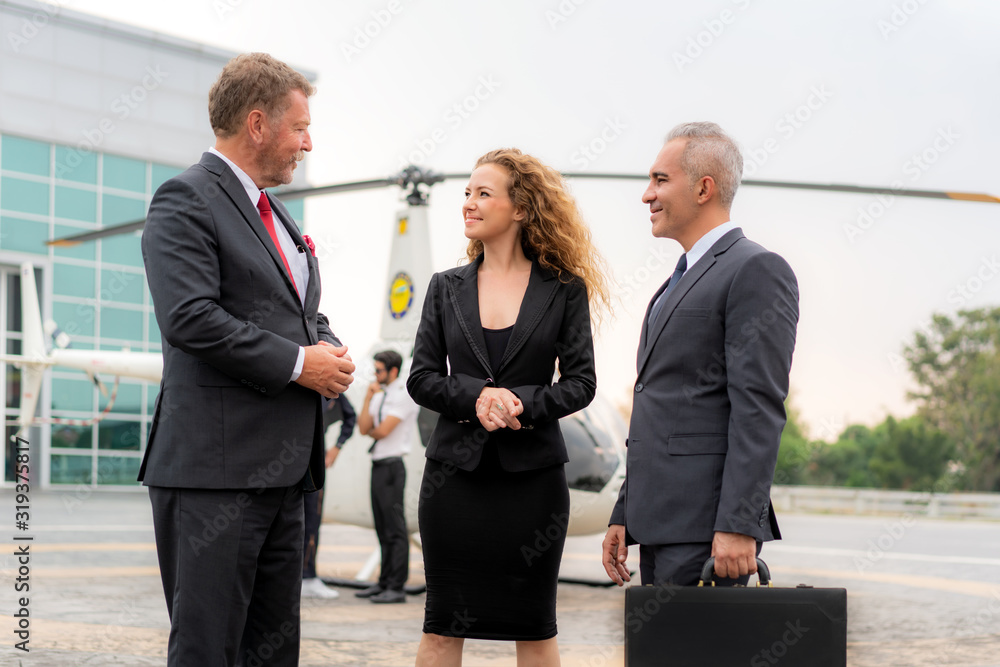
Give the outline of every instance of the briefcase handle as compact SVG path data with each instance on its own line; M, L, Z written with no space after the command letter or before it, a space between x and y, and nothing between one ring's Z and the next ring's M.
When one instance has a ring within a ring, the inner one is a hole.
M705 586L715 586L715 582L711 580L714 572L715 557L709 557L706 562L701 573L701 578L698 583L698 587ZM771 579L769 569L765 562L759 558L756 558L757 572L759 580L757 586L771 587Z

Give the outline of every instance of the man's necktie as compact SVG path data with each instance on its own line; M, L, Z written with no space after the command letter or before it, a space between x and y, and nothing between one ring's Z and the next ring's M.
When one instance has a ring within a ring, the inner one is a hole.
M680 258L666 288L654 303L651 309L648 321L648 328L652 328L658 317L668 296L682 277L687 267L686 252Z
M289 277L298 294L298 288L296 284L288 262L282 250L276 231L272 211L266 194L262 191L258 200L257 207L260 213L262 221L270 236L285 267Z

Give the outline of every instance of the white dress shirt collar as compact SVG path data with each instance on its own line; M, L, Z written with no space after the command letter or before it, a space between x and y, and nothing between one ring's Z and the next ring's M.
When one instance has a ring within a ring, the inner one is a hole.
M243 186L254 208L256 208L262 191L246 173L230 159L214 147L209 147L209 152L221 158L233 171Z
M733 221L728 221L709 231L698 240L687 253L687 270L691 269L708 251L718 240L728 232L738 227Z

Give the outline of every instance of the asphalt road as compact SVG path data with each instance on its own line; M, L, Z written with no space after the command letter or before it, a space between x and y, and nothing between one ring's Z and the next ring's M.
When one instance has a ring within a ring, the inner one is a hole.
M850 666L1000 666L1000 522L945 521L911 517L867 517L787 514L780 517L785 540L765 546L762 556L769 564L776 586L812 585L848 588L848 653ZM168 623L157 568L148 501L143 492L32 492L28 530L18 530L15 524L15 493L0 489L0 538L5 542L0 571L0 664L22 667L141 666L165 664ZM412 666L421 626L423 595L411 596L407 604L382 606L355 599L347 588L337 600L303 601L302 666ZM562 663L565 667L623 665L623 590L561 583L558 601ZM354 577L376 546L373 532L350 526L324 524L318 566L322 577ZM605 576L599 562L600 536L569 539L563 562L563 576L600 581ZM514 665L513 644L469 640L464 665ZM29 544L29 593L15 591L21 565L16 552ZM29 652L15 648L21 608L29 614ZM420 554L412 550L411 584L423 583Z

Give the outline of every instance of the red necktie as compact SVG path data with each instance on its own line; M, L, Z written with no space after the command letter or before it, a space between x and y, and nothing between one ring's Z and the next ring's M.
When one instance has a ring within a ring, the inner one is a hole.
M262 221L272 240L294 286L298 295L297 287L286 258L282 250L275 228L272 211L266 194L262 191L258 200L257 207L260 213Z

